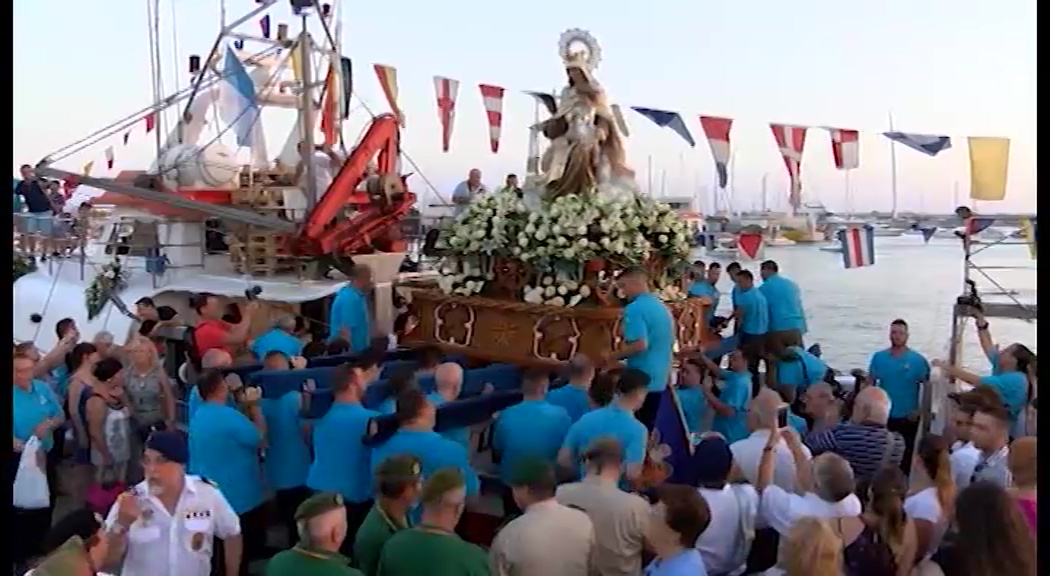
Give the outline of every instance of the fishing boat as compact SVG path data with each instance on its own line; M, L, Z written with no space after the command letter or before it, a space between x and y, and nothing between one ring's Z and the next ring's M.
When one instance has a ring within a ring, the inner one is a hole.
M350 92L347 61L341 56L337 15L329 7L310 2L292 2L293 14L301 26L298 35L288 34L288 24L279 24L276 39L243 33L238 27L272 12L278 0L260 0L249 13L223 26L209 54L189 56L190 87L171 95L156 94L155 103L77 143L50 154L36 166L36 173L76 188L72 203L87 201L107 208L67 258L49 260L15 281L13 307L15 340L33 340L44 350L54 345L56 320L73 317L86 339L103 330L123 341L135 324L126 306L145 296L176 309L187 322L192 321L187 296L206 291L242 302L257 294L262 310L253 317L252 334L265 329L274 314L292 312L322 327L327 319L327 301L347 282L343 273L352 262L371 266L377 285L374 305L377 330L387 332L393 320L392 292L407 250L400 227L416 200L400 170L400 121L391 114L376 116L343 160L331 168L331 181L318 177L320 149L339 146ZM154 122L158 144L152 166L104 178L75 173L62 167L65 159L141 121L145 117ZM267 153L265 117L273 111L294 117L294 125L276 159ZM220 102L223 90L236 90L245 103L241 113L216 128L213 117L231 118ZM175 120L161 138L165 110L175 111ZM301 162L302 178L295 178L293 167ZM320 60L322 72L315 73L314 63ZM255 118L243 124L245 113ZM319 152L300 155L299 149Z

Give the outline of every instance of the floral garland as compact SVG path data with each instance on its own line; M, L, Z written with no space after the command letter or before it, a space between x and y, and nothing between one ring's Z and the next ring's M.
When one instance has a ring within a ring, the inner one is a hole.
M481 293L494 277L489 264L493 256L516 259L527 263L538 273L533 282L523 288L521 298L528 302L560 306L573 306L589 300L592 291L583 281L583 268L587 262L601 260L621 268L657 260L666 264L654 281L669 300L679 297L670 287L678 271L687 265L691 247L688 225L667 205L647 197L619 199L600 194L564 195L546 201L533 211L513 192L498 192L477 197L438 240L437 247L446 253L438 286L447 293L468 296Z
M127 275L124 271L120 262L116 260L112 263L103 265L102 269L85 291L85 300L88 316L88 320L92 320L98 316L109 300L111 295L125 288L127 284Z
M34 260L18 253L13 253L13 281L15 282L20 278L35 271L37 268Z

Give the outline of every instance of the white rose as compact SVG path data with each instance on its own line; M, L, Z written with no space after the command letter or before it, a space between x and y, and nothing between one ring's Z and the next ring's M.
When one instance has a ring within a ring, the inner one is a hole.
M552 286L546 286L544 290L544 296L548 298L553 297L556 295L557 291L556 287Z
M557 293L562 296L563 296L567 295L569 290L568 290L566 286L562 285L557 288Z
M580 303L584 297L582 294L576 294L569 299L568 304L569 307L574 307Z
M658 242L662 244L667 244L668 242L668 236L665 234L660 234L657 238Z
M588 285L584 284L579 287L579 294L584 298L591 296L591 290Z
M545 286L550 286L553 282L553 278L549 276L544 276L542 279L542 284Z
M565 299L559 296L551 299L546 302L548 305L555 306L565 306Z

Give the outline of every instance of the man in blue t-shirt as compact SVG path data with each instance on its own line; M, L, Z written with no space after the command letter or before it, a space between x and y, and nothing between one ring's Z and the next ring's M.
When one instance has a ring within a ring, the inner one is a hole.
M622 273L617 282L629 301L623 312L623 328L624 344L606 357L610 360L626 360L627 367L639 370L649 376L649 394L637 415L639 420L648 428L652 428L662 393L669 383L675 337L675 324L672 314L663 302L649 290L648 272L641 268L633 268Z
M338 291L331 305L329 323L330 328L329 341L342 339L350 343L350 351L357 353L362 352L369 348L371 341L372 319L370 302L368 295L372 288L372 270L366 265L355 265L351 272L350 282Z
M595 369L589 358L584 355L578 355L570 360L567 369L568 382L564 385L548 392L546 398L547 402L565 409L574 423L578 419L591 410L589 391L595 376Z
M250 349L257 358L264 359L270 351L280 351L285 357L290 358L301 356L303 345L302 341L294 335L296 327L296 318L289 314L281 314L274 320L272 329L258 336L252 343Z
M697 261L693 263L692 277L692 281L688 289L688 297L708 298L712 302L705 312L705 321L709 323L714 316L720 300L720 295L716 286L709 281L705 264L701 261ZM712 269L714 269L715 264L712 264Z
M908 347L909 332L907 323L900 318L891 322L889 335L890 347L873 354L870 361L868 371L871 382L884 390L890 401L890 410L887 428L891 431L901 433L905 442L905 450L901 465L903 471L910 472L911 457L918 429L920 416L920 395L923 385L928 381L930 374L930 364L923 355Z
M767 335L767 352L772 355L777 355L790 346L803 346L803 336L807 330L805 314L802 303L800 290L797 284L791 280L780 275L778 264L770 259L761 264L760 272L763 282L759 288L767 300L769 311L769 331Z
M752 395L756 395L761 384L759 376L759 364L766 361L766 385L772 387L776 384L771 380L773 371L766 358L765 338L769 330L769 308L765 297L759 289L755 288L753 274L747 270L740 270L734 278L738 291L734 298L734 311L739 339L739 348L746 360L752 376Z

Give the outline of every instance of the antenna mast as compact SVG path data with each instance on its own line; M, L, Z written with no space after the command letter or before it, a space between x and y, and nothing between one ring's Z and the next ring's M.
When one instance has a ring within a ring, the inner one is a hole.
M318 191L316 177L317 168L314 161L315 146L314 141L315 122L314 117L314 106L312 95L313 72L312 68L311 47L312 42L307 27L307 20L308 16L305 10L301 10L300 14L301 18L302 30L299 41L301 76L302 89L300 106L302 137L302 162L304 162L306 182L302 183L307 201L307 210L311 212L316 204Z

